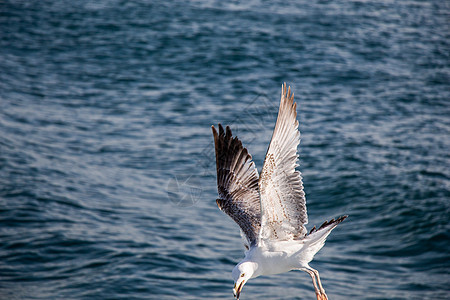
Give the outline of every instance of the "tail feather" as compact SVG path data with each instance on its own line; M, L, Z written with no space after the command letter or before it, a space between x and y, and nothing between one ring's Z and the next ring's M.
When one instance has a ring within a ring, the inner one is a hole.
M315 226L314 226L309 233L305 238L305 239L309 240L313 243L320 242L324 242L326 238L334 228L348 217L347 215L344 215L335 220L335 219L329 220L331 221L325 221L317 230Z
M314 232L320 231L320 230L330 226L333 226L334 224L334 227L343 221L348 217L348 215L344 215L335 220L336 219L329 220L331 221L325 221L317 230L315 226L313 227L309 234L313 233Z

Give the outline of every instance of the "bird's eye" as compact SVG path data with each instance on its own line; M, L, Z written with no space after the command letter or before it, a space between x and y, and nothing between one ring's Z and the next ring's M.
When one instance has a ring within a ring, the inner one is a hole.
M242 273L240 277L244 277L245 275L245 273Z

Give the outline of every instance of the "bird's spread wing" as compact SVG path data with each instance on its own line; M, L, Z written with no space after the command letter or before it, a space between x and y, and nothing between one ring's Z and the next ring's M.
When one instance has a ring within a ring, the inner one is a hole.
M286 83L282 88L282 92L280 106L277 120L273 134L265 159L259 183L261 199L262 221L261 239L282 240L296 239L304 237L307 232L304 226L308 221L306 206L305 195L303 189L302 179L299 171L296 171L298 157L297 148L300 141L300 134L298 130L298 125L296 109L296 105L293 94L291 95L290 88L286 90Z
M219 124L219 132L212 126L214 138L216 159L218 192L220 197L217 201L218 207L232 218L238 224L245 236L248 242L248 246L256 244L259 234L261 213L258 182L258 173L251 156L241 142L237 137L233 137L230 129L227 125L225 133L222 125Z

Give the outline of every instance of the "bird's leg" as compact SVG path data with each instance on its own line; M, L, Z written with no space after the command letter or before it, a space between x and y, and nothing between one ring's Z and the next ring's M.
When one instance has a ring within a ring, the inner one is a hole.
M312 268L311 269L311 270L315 275L317 279L318 287L319 285L320 292L322 296L321 300L328 300L328 298L322 285L321 282L320 278L319 273L318 271Z
M318 287L316 283L316 277L314 271L313 271L309 269L303 268L302 270L306 272L311 276L312 280L316 295L317 299L318 300L329 300L327 299L323 299L322 296L321 290Z

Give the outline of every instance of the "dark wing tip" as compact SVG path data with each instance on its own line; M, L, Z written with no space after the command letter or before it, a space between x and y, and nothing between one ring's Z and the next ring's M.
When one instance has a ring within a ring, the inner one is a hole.
M232 135L232 132L229 126L226 126L226 137L229 139L231 139Z
M227 135L225 136L230 137L232 136L232 132L229 126L226 126L225 131L221 123L218 123L218 132L214 125L211 125L212 130L214 134L223 135Z

